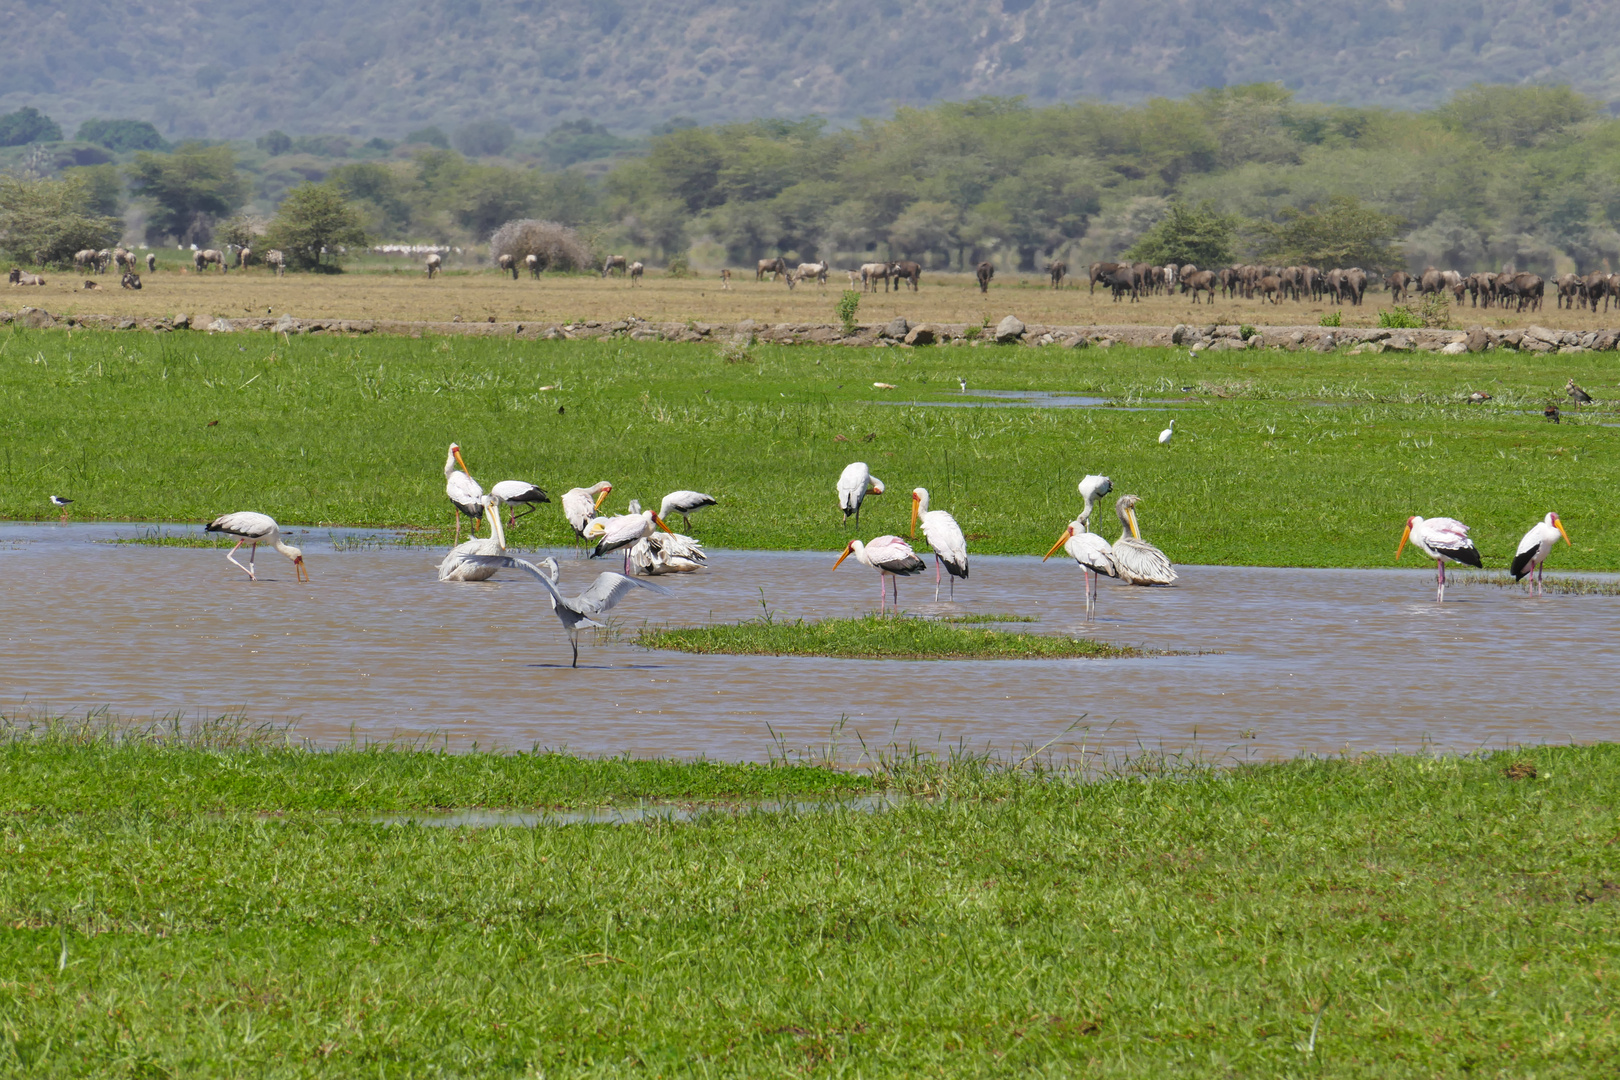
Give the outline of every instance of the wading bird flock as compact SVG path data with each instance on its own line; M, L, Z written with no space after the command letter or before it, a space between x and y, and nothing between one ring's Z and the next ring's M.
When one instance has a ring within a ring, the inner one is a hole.
M565 599L555 587L559 569L553 558L534 563L508 555L503 510L510 526L551 500L539 486L522 480L499 481L486 493L467 468L460 445L451 442L445 462L446 494L455 514L455 545L436 566L441 582L485 581L502 568L519 568L540 581L578 659L578 630L640 588L666 595L670 590L639 578L701 571L708 563L700 542L670 529L665 519L678 513L688 529L691 515L717 504L713 496L685 489L666 494L655 513L632 499L625 514L603 516L601 506L614 487L607 481L569 490L560 499L564 517L592 558L621 553L622 572L605 572L580 596ZM1136 508L1142 499L1133 493L1117 497L1114 507L1122 532L1112 544L1089 529L1095 505L1114 488L1108 476L1087 475L1076 485L1084 507L1043 557L1043 563L1062 548L1080 568L1088 619L1095 612L1098 579L1107 576L1133 586L1169 586L1179 577L1166 553L1142 539ZM935 601L947 581L953 601L955 580L970 577L966 534L949 512L931 508L928 489L913 488L910 538L882 534L869 541L851 538L832 567L836 570L848 557L878 571L881 615L891 598L899 614L898 579L924 573L928 565L910 546L919 524L935 562ZM1437 603L1444 600L1446 562L1482 568L1483 561L1465 525L1451 518L1409 517L1395 552L1398 561L1408 542L1437 564ZM218 516L205 528L237 539L227 558L253 580L258 580L254 561L259 543L272 547L291 560L300 583L310 580L301 550L283 541L277 522L262 513L238 512ZM1529 577L1532 592L1542 590L1543 565L1559 538L1571 543L1558 514L1550 513L1523 536L1509 568L1516 581ZM840 474L835 488L844 523L859 522L864 499L884 494L885 487L864 462L852 462ZM469 518L473 535L464 543L460 538L461 517ZM234 557L244 544L250 547L246 566ZM489 536L477 537L478 523L488 521ZM52 495L51 503L63 508L72 500ZM1168 427L1159 442L1171 441Z

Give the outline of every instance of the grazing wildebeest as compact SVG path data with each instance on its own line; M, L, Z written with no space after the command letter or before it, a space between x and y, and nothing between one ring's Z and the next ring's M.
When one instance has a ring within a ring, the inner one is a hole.
M1202 271L1194 271L1180 275L1180 286L1183 294L1191 290L1193 297L1194 304L1199 303L1198 291L1207 291L1209 298L1209 303L1213 304L1218 286L1218 280L1215 272L1206 270Z
M982 294L987 294L989 284L994 275L995 269L992 263L987 260L978 264L976 271L976 278Z
M1572 272L1554 277L1553 282L1557 291L1555 299L1555 307L1560 309L1567 308L1573 310L1577 300L1581 298L1583 279Z
M1067 274L1068 269L1066 263L1060 260L1055 260L1047 264L1046 271L1050 278L1052 289L1060 289L1063 281Z
M140 276L131 270L125 273L121 279L121 287L125 289L140 290L142 287Z
M156 262L156 254L149 252L146 256L146 261L148 272L151 273L155 272Z
M516 261L512 255L508 254L501 254L496 260L499 269L504 273L509 272L514 281L518 280L518 273Z
M769 259L762 259L757 261L756 270L756 282L761 282L767 273L771 274L775 280L785 275L788 271L785 260L780 257Z
M435 273L442 271L442 256L438 253L432 253L428 255L425 263L427 275L430 280L434 277ZM280 267L278 263L278 276L280 272ZM272 252L272 254L280 254L277 252Z
M1411 274L1398 270L1391 273L1386 280L1386 285L1396 303L1405 300L1405 294L1410 288L1413 280Z
M540 260L538 256L532 253L524 257L524 261L530 272L532 278L537 279L540 277Z
M816 263L800 263L795 271L800 281L813 278L821 285L826 286L829 267L827 262L824 260Z
M271 268L277 277L283 276L285 272L285 255L278 249L272 249L265 254L265 264ZM429 258L436 260L439 256L435 255Z
M605 278L615 269L623 273L627 273L628 259L622 255L610 255L606 257L601 276Z
M909 283L914 292L918 291L921 269L921 265L913 261L900 261L890 264L890 276L897 292L900 288L902 282Z
M630 263L628 270L628 275L631 287L635 286L638 282L642 282L644 271L644 265L640 260Z
M1104 282L1112 289L1114 302L1118 302L1128 292L1133 303L1140 301L1140 278L1132 266L1121 264Z
M194 268L200 272L210 265L217 265L222 274L228 273L227 266L223 253L215 249L203 249L193 253Z
M864 263L860 268L863 292L869 287L875 293L877 289L877 281L881 279L884 283L884 292L888 291L890 268L890 264L886 263Z
M15 286L43 286L47 283L43 276L23 272L19 268L14 266L8 276L9 284Z
M249 247L243 247L238 250L237 264L239 269L245 268L250 262L253 256L253 250ZM130 269L134 269L133 259L131 260Z
M105 273L112 262L113 255L111 249L101 249L96 254L96 273Z
M83 249L75 253L73 260L76 269L85 270L85 269L94 270L98 262L98 252L93 249Z
M1093 262L1089 268L1090 281L1089 292L1094 295L1095 286L1099 281L1103 281L1106 287L1108 278L1118 269L1121 264L1114 262Z

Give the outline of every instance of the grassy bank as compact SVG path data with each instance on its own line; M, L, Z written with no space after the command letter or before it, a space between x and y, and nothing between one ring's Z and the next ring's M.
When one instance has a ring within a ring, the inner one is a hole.
M706 654L836 657L840 658L925 660L1121 658L1142 655L1141 651L1073 637L1000 631L915 618L888 618L870 615L856 619L828 619L811 623L801 621L758 621L690 628L647 628L640 631L634 641L647 648Z
M862 458L889 484L889 494L866 501L862 534L905 531L911 486L924 485L961 523L977 553L1042 553L1078 508L1075 481L1089 471L1112 475L1118 492L1140 493L1143 530L1178 562L1319 566L1389 566L1401 522L1413 512L1468 520L1490 567L1504 566L1523 531L1552 508L1561 513L1577 546L1553 557L1555 568L1620 570L1620 530L1614 526L1620 464L1608 390L1620 379L1620 358L1611 353L1552 357L1219 353L1193 358L1178 350L756 348L734 363L714 347L616 341L591 343L5 331L0 342L0 517L55 516L48 494L72 495L75 516L196 522L227 510L259 508L290 524L450 525L440 469L446 444L458 439L479 479L527 478L554 492L612 479L611 511L683 486L711 492L722 501L693 524L710 547L841 550L846 539L833 487L843 465ZM958 376L973 388L1089 392L1133 409L930 408L892 402L960 401ZM1571 376L1594 392L1601 404L1554 426L1539 415ZM543 508L511 532L518 543L565 543L569 535L556 508ZM1178 425L1169 448L1155 441L1174 405ZM1479 387L1495 395L1484 407L1462 403Z
M945 795L878 813L743 814L684 823L477 830L375 824L370 817L400 805L385 779L432 775L422 795L445 807L534 804L571 796L551 763L527 757L174 746L55 738L12 742L1 751L0 987L5 1003L0 1069L17 1076L822 1075L1601 1075L1620 1061L1609 1001L1620 857L1612 840L1620 755L1614 747L1561 748L1477 758L1295 762L1219 773L1146 758L1128 775L1086 784L983 764L897 761L868 782ZM638 786L623 762L572 762L590 792L758 790L701 765L656 764L662 781ZM783 770L783 788L812 781L815 770ZM511 774L501 797L489 777Z

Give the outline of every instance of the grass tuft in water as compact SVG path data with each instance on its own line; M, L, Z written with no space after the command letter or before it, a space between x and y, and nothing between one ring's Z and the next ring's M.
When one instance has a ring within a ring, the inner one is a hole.
M1542 584L1546 592L1551 594L1566 595L1620 596L1620 581L1558 575L1544 578ZM1460 585L1481 585L1508 588L1527 589L1529 580L1517 581L1508 573L1460 573L1451 578L1454 583Z
M801 656L865 659L938 660L1120 658L1146 655L1142 650L1071 637L1016 633L951 625L937 620L869 615L859 619L831 619L818 622L753 620L749 622L694 628L646 628L637 635L634 642L647 648L702 654Z
M1034 623L1038 621L1037 617L1008 613L961 613L932 616L936 622L966 624L1013 623Z

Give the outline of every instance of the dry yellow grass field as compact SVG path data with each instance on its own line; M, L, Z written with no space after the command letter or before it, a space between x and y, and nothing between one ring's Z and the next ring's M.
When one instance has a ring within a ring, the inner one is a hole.
M558 323L638 317L654 321L731 323L747 318L773 323L837 323L834 305L847 281L841 274L822 287L809 282L794 289L739 274L727 290L712 270L684 280L650 274L643 285L589 275L554 275L516 280L492 272L451 272L429 281L421 271L364 271L335 275L288 274L279 280L263 269L204 274L161 269L145 276L142 291L122 290L111 273L96 279L102 288L85 291L83 275L48 273L45 287L11 287L0 295L0 309L40 306L55 315L161 317L181 313L229 318L289 314L299 318L444 322L524 321ZM1104 288L1092 295L1084 282L1053 291L1043 277L1000 274L983 296L970 275L924 273L919 291L865 293L857 321L874 325L902 315L912 322L976 323L1013 314L1029 323L1046 325L1191 324L1317 325L1327 313L1340 309L1345 326L1377 326L1378 312L1394 306L1387 292L1369 291L1362 306L1338 308L1332 304L1231 300L1195 305L1181 295L1115 303ZM1588 330L1620 325L1620 312L1559 311L1550 298L1539 313L1453 306L1451 325L1505 328L1537 324L1565 330Z

